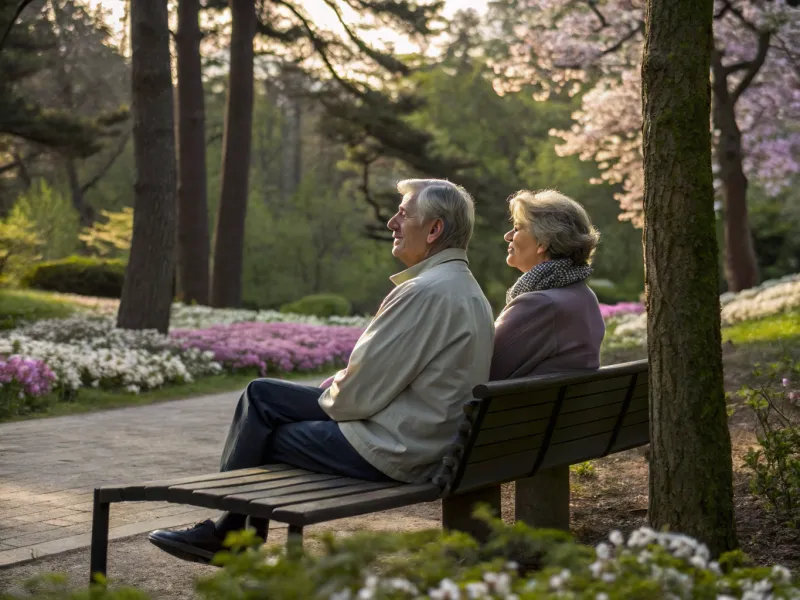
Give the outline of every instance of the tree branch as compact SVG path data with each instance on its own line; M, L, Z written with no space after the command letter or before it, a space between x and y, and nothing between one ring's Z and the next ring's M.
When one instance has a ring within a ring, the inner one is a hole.
M81 193L84 194L101 180L121 155L126 145L130 135L130 131L126 131L121 137L120 142L115 150L106 162L97 172L94 176L81 186Z
M640 32L643 30L644 25L644 21L639 21L637 26L631 30L616 42L603 50L594 58L597 59L615 52L632 39ZM570 64L559 63L554 65L555 67L561 69L581 69L586 68L587 65L574 63Z
M590 9L597 17L600 22L600 26L598 29L598 31L608 26L608 23L603 14L599 10L596 4L596 0L587 0L587 3Z
M746 74L733 91L731 95L731 101L735 104L738 99L751 83L764 63L770 46L771 33L767 31L759 34L758 43L758 48L756 56L751 63Z
M0 52L4 46L9 35L16 21L19 17L23 11L33 0L22 0L11 19L3 35L0 39Z
M384 54L376 50L369 46L354 33L347 24L335 2L331 0L324 0L327 5L332 9L345 32L354 44L365 54L378 64L393 73L404 75L408 75L410 71L407 65L396 59L393 56Z

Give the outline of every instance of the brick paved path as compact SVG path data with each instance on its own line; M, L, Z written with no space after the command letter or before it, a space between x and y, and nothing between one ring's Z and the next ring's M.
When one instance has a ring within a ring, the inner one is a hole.
M130 408L0 425L0 567L89 545L93 488L101 485L167 479L218 470L220 453L232 412L239 394L235 392ZM146 503L112 504L110 538L116 539L164 527L174 527L217 515L216 511L166 503ZM321 380L304 381L312 386Z

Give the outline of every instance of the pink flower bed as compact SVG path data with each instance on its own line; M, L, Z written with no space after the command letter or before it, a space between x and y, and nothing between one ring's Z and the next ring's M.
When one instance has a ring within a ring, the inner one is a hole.
M604 320L626 314L639 314L645 311L642 303L636 302L622 302L614 305L600 304L601 314Z
M21 392L28 396L35 397L49 393L56 379L56 374L42 361L16 356L4 359L0 358L0 386L4 389L19 387Z
M227 325L218 325L203 329L175 329L170 334L178 339L183 348L193 348L212 352L215 360L229 370L256 368L262 376L271 371L311 371L327 366L344 366L363 330L361 328L307 325L294 323L270 323L247 322Z

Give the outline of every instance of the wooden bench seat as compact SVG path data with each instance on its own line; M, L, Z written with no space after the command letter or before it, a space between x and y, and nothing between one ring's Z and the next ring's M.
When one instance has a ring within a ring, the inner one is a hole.
M486 383L475 387L473 400L464 405L465 417L432 482L419 484L379 483L307 471L283 464L132 485L106 486L95 489L90 572L106 574L109 511L110 503L136 501L164 501L245 514L261 522L268 520L289 524L289 540L301 538L304 526L436 500L443 499L443 526L481 536L486 527L472 519L472 506L478 502L487 502L499 512L499 485L517 480L517 516L538 525L569 527L569 466L649 443L648 374L647 361L638 361L585 372L560 374Z

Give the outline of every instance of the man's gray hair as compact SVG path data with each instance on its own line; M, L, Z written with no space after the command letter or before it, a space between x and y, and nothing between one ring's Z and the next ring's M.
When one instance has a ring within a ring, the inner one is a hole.
M450 248L460 248L466 250L473 233L475 217L474 199L463 187L446 180L436 179L408 179L398 182L397 187L398 192L404 195L409 194L416 195L416 205L419 217L424 221L442 219L444 225L442 234L433 245L439 250Z

